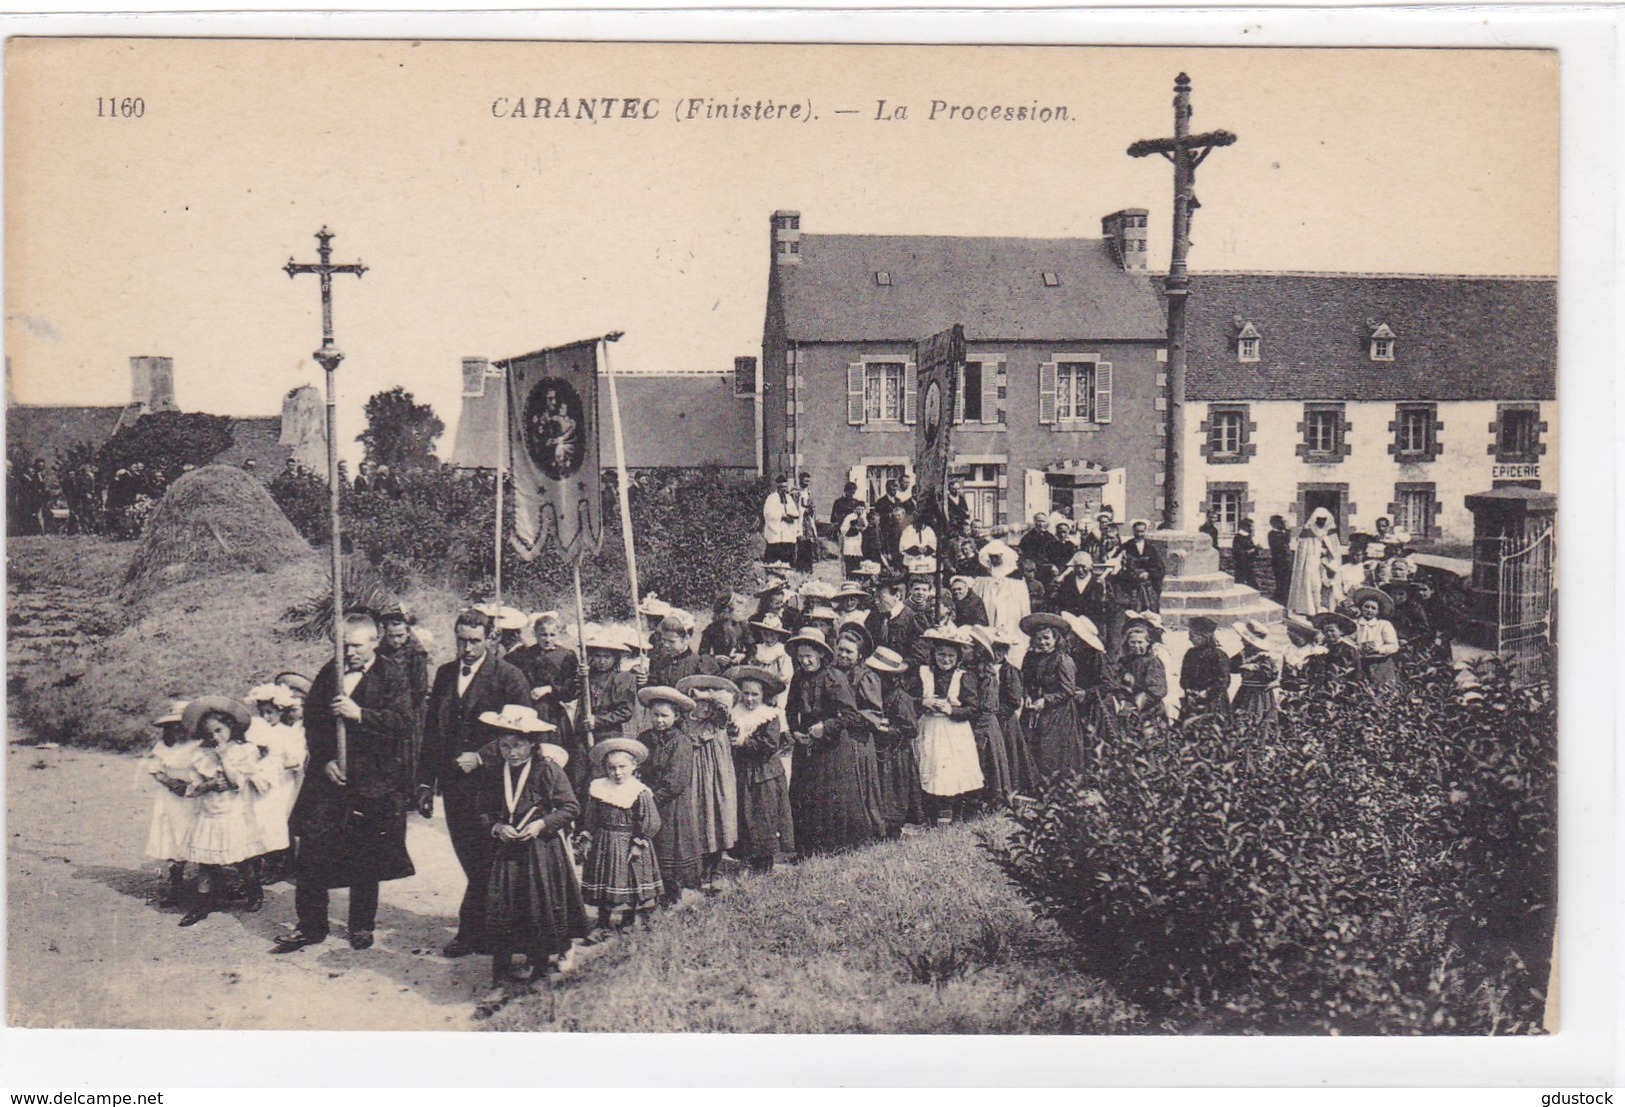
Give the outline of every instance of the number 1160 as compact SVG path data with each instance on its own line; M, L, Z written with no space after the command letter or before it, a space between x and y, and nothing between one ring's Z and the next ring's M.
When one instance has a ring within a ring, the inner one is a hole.
M145 108L144 99L139 97L97 97L98 113L98 118L140 118L144 116Z

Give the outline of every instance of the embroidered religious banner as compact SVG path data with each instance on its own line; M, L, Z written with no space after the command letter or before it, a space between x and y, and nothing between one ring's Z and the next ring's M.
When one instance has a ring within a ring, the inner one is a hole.
M919 408L915 429L915 462L916 494L924 515L922 521L933 524L940 530L944 519L947 478L951 459L950 440L958 389L965 362L965 343L962 325L956 324L919 342L916 350Z
M573 563L589 552L597 554L602 540L597 369L598 339L526 354L497 364L506 369L508 456L515 502L515 532L511 544L523 559L532 560L552 538L560 558Z

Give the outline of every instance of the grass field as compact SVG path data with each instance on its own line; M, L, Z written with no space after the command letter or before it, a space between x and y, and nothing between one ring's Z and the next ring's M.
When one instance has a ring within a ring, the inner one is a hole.
M1002 834L1007 824L990 818L835 857L816 859L761 875L743 875L714 900L691 897L652 924L578 956L579 965L547 987L503 1006L486 1024L492 1029L518 1031L961 1034L1087 1034L1145 1032L1138 1012L1098 981L1079 975L1069 966L1069 942L1050 925L1039 922L998 870L983 843Z

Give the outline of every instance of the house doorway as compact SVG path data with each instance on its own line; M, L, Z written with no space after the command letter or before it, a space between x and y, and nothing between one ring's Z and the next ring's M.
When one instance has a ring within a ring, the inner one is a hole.
M1347 499L1347 485L1341 484L1299 485L1300 511L1299 524L1304 524L1317 509L1324 508L1332 517L1336 523L1340 534L1347 538L1348 515L1352 508Z

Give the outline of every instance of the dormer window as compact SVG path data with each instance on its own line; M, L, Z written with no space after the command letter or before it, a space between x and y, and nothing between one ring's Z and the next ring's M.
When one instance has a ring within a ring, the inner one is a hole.
M891 275L889 271L875 271L875 281L877 285L883 287L890 287L892 283Z
M1261 335L1253 323L1237 318L1235 338L1238 360L1243 363L1255 363L1261 360Z
M1393 361L1395 338L1394 332L1384 323L1378 323L1370 328L1369 335L1369 356L1371 361Z
M1042 278L1044 286L1052 288L1058 287L1059 283L1057 272L1049 271L1042 271Z

